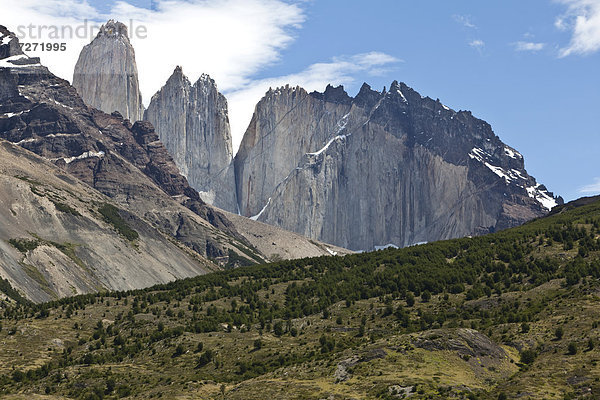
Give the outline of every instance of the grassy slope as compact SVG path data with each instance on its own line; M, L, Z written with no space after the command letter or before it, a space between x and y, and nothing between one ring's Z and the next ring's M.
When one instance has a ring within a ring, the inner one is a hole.
M600 336L598 332L600 284L600 206L598 202L532 222L524 226L484 237L440 242L412 248L333 258L325 257L237 269L134 292L82 296L39 306L3 304L0 337L0 390L9 398L50 398L160 398L294 399L347 398L464 398L498 399L502 392L509 398L556 399L600 396ZM531 349L535 357L531 365L521 364L520 353ZM578 349L574 355L567 350L572 342ZM560 339L555 336L559 326L564 332Z

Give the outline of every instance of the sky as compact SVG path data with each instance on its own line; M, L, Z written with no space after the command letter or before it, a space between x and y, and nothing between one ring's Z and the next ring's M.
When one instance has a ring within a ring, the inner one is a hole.
M166 81L177 64L193 82L203 73L209 73L228 100L234 148L238 146L251 117L255 105L269 88L288 84L321 91L329 84L343 84L350 95L355 95L364 81L379 91L395 80L402 81L422 94L437 99L455 110L471 110L476 117L487 120L501 139L524 155L526 170L550 190L568 200L600 192L600 0L511 0L497 1L465 0L446 1L442 0L297 0L0 0L0 23L16 32L22 42L66 42L65 52L34 52L51 71L70 81L81 48L92 40L100 24L110 18L120 20L130 27L129 32L135 51L144 104ZM70 26L80 37L64 31L51 36L52 28Z

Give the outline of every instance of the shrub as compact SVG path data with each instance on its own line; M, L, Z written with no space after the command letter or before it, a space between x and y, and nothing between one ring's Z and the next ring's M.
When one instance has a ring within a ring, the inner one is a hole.
M569 355L573 355L577 354L578 350L576 343L572 342L568 344L568 353Z
M431 298L431 293L429 291L425 290L421 295L421 300L424 302L429 302Z
M181 344L180 344L176 347L175 351L173 355L173 357L177 357L182 355L185 353L185 349L183 345Z
M102 215L104 220L108 223L112 225L118 233L125 237L127 240L131 241L135 240L139 238L138 232L132 229L122 218L119 213L119 209L112 205L107 203L105 203L100 207L98 211Z
M197 345L195 353L196 351L197 353L202 351L204 346L203 343L204 342L199 342Z
M207 350L199 357L197 367L198 368L204 367L212 361L214 357L214 355L213 351L209 349L210 350Z
M276 336L280 336L283 335L284 331L283 328L283 324L280 320L279 322L275 323L273 327L274 333Z
M55 206L56 209L61 212L70 214L75 216L79 216L81 215L77 210L66 204L52 200L51 200Z
M41 244L37 241L39 240L17 239L9 239L9 243L18 250L23 253L26 253L35 249Z
M520 359L521 363L528 365L532 364L537 356L537 353L532 349L526 349L528 350L523 350L520 354Z

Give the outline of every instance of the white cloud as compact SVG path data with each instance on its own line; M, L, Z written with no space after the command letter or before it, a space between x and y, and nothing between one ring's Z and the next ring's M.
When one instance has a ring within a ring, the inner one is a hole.
M600 177L594 179L594 182L581 188L580 188L579 192L582 193L587 193L600 194Z
M208 73L218 83L221 90L226 90L244 85L254 73L280 60L280 51L288 46L294 39L293 32L305 20L302 8L279 0L214 0L189 2L181 0L159 1L156 12L137 8L121 2L113 12L124 19L133 14L148 26L148 38L143 40L133 40L140 74L140 84L147 102L150 95L157 91L170 75L175 65L182 65L191 80L195 81L202 73Z
M564 57L575 54L581 55L590 54L600 50L600 0L554 0L567 6L567 11L556 19L555 25L558 29L571 32L572 36L569 45L560 49L559 56Z
M71 80L75 63L82 47L90 41L89 34L82 37L71 37L65 30L67 38L63 40L62 29L81 27L79 33L82 33L83 20L88 19L93 20L92 16L98 16L96 10L87 3L79 0L2 0L2 19L0 23L6 25L8 29L16 33L21 42L35 43L48 42L63 42L67 43L65 51L38 52L27 52L32 56L39 56L44 64L55 74L65 79ZM51 27L58 27L61 40L51 38ZM93 21L87 25L94 25Z
M269 88L287 84L300 85L308 90L323 90L327 83L348 85L354 83L356 74L375 76L385 73L390 64L399 60L382 53L374 52L335 58L330 61L311 65L303 71L285 76L256 80L254 76L269 66L280 61L281 51L291 44L305 19L304 11L300 6L304 0L299 0L294 4L287 0L156 0L151 10L134 6L124 1L117 2L110 12L103 14L83 0L2 0L2 23L10 23L9 29L15 31L19 25L26 27L32 23L35 27L46 25L80 27L86 19L88 35L83 38L68 38L66 52L37 52L28 54L41 57L42 63L57 75L70 81L81 48L92 40L97 30L88 33L95 24L96 28L111 17L128 25L131 42L135 49L140 82L144 103L148 104L152 96L166 81L177 65L181 65L185 74L194 82L203 73L208 73L217 83L219 88L228 98L234 146L236 150L249 121L255 105ZM146 38L136 37L135 30L142 27L147 30ZM45 35L37 41L48 40L47 29ZM20 41L32 41L30 37Z
M338 85L350 85L356 82L355 74L379 75L382 71L390 67L390 65L401 61L389 55L378 52L371 52L345 57L336 57L329 62L313 64L301 72L284 76L263 79L250 82L241 89L230 91L226 93L229 105L234 151L238 148L250 120L256 104L264 95L269 88L275 88L289 84L293 86L298 85L310 92L315 90L322 91L327 84Z
M18 26L80 26L87 19L90 25L101 23L112 17L129 25L146 27L147 39L135 38L130 28L131 40L135 48L141 89L146 104L171 74L176 65L182 65L191 80L195 80L203 73L208 73L218 82L221 89L230 89L246 84L254 73L279 60L281 50L287 47L294 39L295 29L300 27L305 18L303 10L299 6L283 0L157 0L152 10L136 7L123 1L117 2L108 14L101 14L84 0L2 0L2 23L10 23L8 29L16 31ZM80 49L92 39L91 34L84 38L68 38L66 52L36 52L29 55L38 56L55 74L70 81ZM44 35L35 41L48 40L47 29ZM21 41L33 41L33 38L26 38Z
M530 42L521 41L514 43L515 50L518 51L523 51L536 52L541 50L545 47L546 43Z
M476 29L477 29L477 26L471 21L471 17L463 15L456 14L451 17L457 22L467 28Z
M484 41L479 39L476 39L469 42L469 46L477 50L481 53L482 51L485 47L485 43Z

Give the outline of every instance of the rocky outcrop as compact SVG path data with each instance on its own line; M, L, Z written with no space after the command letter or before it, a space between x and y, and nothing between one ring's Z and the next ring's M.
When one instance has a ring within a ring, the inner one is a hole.
M269 91L259 103L235 159L237 193L242 214L313 238L356 250L368 250L388 245L407 246L417 243L491 232L516 225L547 213L557 202L549 192L525 171L523 156L496 137L488 123L473 117L469 111L454 111L437 101L423 96L403 84L394 81L389 91L377 92L365 84L355 98L349 97L342 88L328 87L324 93L308 93L300 88L287 87Z
M155 126L161 141L173 157L182 174L186 176L191 186L199 192L202 199L207 203L228 211L237 212L237 206L234 177L232 143L228 117L227 102L224 96L218 92L215 82L206 75L202 75L193 86L183 73L181 67L177 67L163 88L154 95L143 118Z
M117 111L126 118L134 122L143 118L143 105L139 86L137 69L134 50L129 40L127 28L124 24L110 20L102 27L94 40L82 49L74 71L73 84L84 101L88 105L108 113Z

